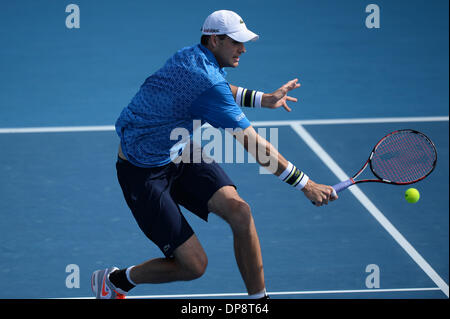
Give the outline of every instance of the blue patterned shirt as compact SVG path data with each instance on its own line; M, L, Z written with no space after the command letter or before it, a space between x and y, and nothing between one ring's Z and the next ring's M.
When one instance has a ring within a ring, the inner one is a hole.
M127 107L124 108L116 122L116 131L120 138L122 150L127 159L136 166L145 167L154 167L166 165L171 161L171 151L178 141L170 139L171 131L177 128L187 129L192 136L193 130L193 120L197 119L208 123L217 128L247 128L251 124L235 102L230 88L225 78L226 72L220 68L212 52L202 45L198 44L194 46L183 48L170 57L163 67L147 78Z

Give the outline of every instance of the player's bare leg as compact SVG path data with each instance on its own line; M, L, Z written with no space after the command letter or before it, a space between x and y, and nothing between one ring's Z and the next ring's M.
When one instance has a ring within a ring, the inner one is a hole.
M145 283L163 283L177 281L184 281L196 279L203 275L207 266L207 257L196 235L192 235L189 239L174 251L174 258L157 258L149 260L132 268L130 272L130 277L134 283L138 284Z
M234 245L235 257L240 271L248 292L250 295L258 293L265 289L264 274L261 250L259 240L254 222L249 205L243 200L239 196L234 187L230 186L225 186L217 191L210 200L208 204L209 210L213 212L225 220L230 226L232 230L234 238Z

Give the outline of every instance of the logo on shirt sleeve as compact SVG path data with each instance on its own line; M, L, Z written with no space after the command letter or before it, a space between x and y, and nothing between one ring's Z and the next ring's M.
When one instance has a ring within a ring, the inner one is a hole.
M245 114L242 112L234 118L236 119L234 120L239 121L245 118Z

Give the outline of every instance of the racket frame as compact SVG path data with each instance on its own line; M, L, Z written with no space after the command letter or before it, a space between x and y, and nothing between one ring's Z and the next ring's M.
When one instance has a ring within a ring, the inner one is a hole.
M365 182L376 182L389 184L396 185L407 185L419 182L428 176L435 169L437 161L437 151L435 146L433 142L424 134L418 131L411 129L400 129L392 132L384 136L373 148L368 159L359 171L352 177L345 181L339 183L333 186L333 187L337 193L347 188L352 185ZM392 135L397 134L400 132L404 132L406 131L420 135L427 140L432 147L436 156L435 157L432 166L431 170L426 174L420 178L412 181L406 182L395 182L385 179L381 178L374 170L372 164L372 159L377 149L382 142L388 137ZM378 179L369 179L355 180L365 169L369 165L373 175Z

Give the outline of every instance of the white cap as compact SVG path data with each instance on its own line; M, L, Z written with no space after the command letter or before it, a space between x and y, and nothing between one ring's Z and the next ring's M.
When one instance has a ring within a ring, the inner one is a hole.
M239 15L232 11L226 10L220 10L214 12L207 17L203 25L202 30L202 34L207 35L211 35L215 34L218 35L225 34L234 40L239 42L256 41L259 37L258 35L247 29L246 25L242 19Z

